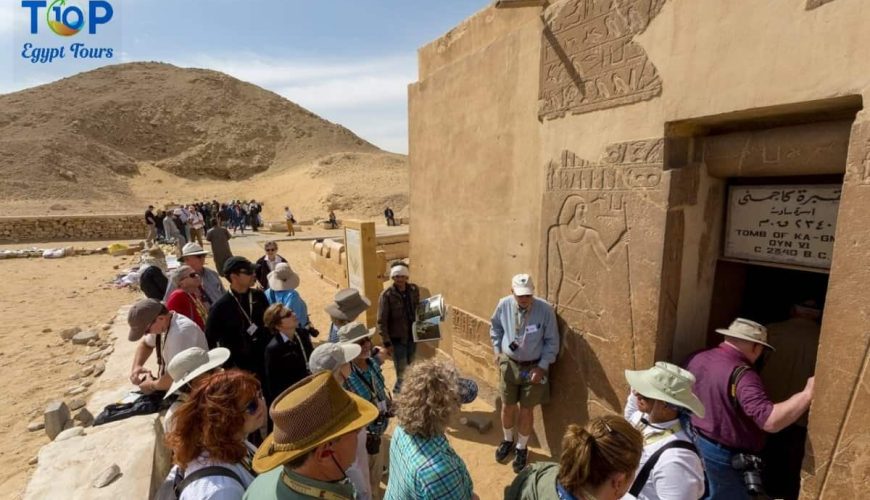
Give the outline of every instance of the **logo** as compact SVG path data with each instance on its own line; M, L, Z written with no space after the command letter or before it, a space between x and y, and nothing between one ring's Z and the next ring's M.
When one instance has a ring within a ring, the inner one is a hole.
M108 0L49 0L22 0L20 5L28 13L29 27L29 35L37 37L46 31L44 25L40 31L40 26L45 23L50 31L61 37L71 37L83 32L97 37L87 39L92 41L104 38L99 36L98 31L114 18L114 9ZM89 44L79 42L64 46L43 46L30 42L22 44L21 57L33 64L43 64L65 59L68 55L73 59L110 59L114 57L114 49L110 47L94 47Z
M114 12L111 4L105 0L91 0L87 2L87 7L83 8L79 2L63 0L53 0L48 5L46 0L22 0L21 7L30 10L30 34L39 34L40 9L45 9L45 20L50 30L58 35L67 37L76 35L87 25L87 32L92 35L96 34L99 26L107 23L112 19Z

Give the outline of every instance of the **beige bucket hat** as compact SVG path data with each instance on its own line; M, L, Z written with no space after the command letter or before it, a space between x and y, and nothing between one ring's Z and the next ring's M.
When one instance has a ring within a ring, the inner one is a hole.
M358 290L351 288L347 288L337 292L334 298L334 302L326 306L325 310L331 318L347 321L352 321L371 306L371 301L365 297L361 296Z
M368 329L362 323L356 322L351 322L339 328L338 333L339 342L344 343L354 343L366 338L372 337L375 333L375 328Z
M646 370L635 371L631 370L625 370L625 377L631 387L644 397L663 401L687 409L697 416L703 419L705 412L705 406L692 391L692 387L696 379L692 373L675 365L665 362L656 362L654 366Z
M716 332L728 336L764 345L772 350L776 350L767 341L767 328L756 322L742 318L736 318L727 329L716 329Z
M295 290L300 285L300 278L298 274L293 271L289 264L285 262L276 264L275 269L267 275L268 284L270 289L277 291Z
M359 429L373 421L379 414L377 407L356 395L344 390L330 372L321 372L306 378L289 388L275 399L270 409L270 415L274 425L274 431L263 442L255 454L252 465L254 470L259 473L264 473L298 457L322 444Z
M221 366L230 358L230 350L220 347L207 351L199 347L191 347L176 354L168 364L167 370L173 381L164 398L168 397L176 392L182 387L208 371Z

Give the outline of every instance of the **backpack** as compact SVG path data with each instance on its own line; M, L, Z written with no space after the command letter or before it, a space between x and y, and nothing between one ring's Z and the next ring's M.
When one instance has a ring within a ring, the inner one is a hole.
M205 477L216 476L228 477L236 481L244 488L244 484L242 480L234 471L222 466L207 466L192 473L188 476L185 476L183 471L175 465L173 469L161 485L154 497L154 500L176 500L180 498L182 493L187 486L197 480Z

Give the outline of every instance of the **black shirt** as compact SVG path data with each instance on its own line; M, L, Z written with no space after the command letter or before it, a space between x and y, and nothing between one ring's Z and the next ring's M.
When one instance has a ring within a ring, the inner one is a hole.
M156 225L156 220L154 215L152 211L150 210L146 210L145 215L145 220L146 224L152 225Z
M264 394L266 401L270 407L275 398L292 385L309 375L308 365L307 361L313 349L310 338L304 330L298 330L296 335L289 336L289 341L285 341L280 333L276 333L266 347L264 360L265 369Z
M250 289L247 293L241 294L231 290L215 302L209 313L205 330L209 348L224 347L230 350L230 357L225 365L226 368L236 367L252 372L263 382L265 373L264 366L264 350L271 337L270 332L264 327L263 320L264 313L269 304L263 292L256 289ZM252 336L247 332L252 320L257 329Z

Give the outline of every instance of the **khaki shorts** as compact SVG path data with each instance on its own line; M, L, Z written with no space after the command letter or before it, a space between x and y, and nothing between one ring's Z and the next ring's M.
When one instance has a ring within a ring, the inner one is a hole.
M502 397L503 404L512 405L519 403L521 407L529 408L549 402L549 379L544 383L532 384L525 380L521 380L520 371L530 371L534 365L520 367L517 363L503 353L499 357L499 390Z

